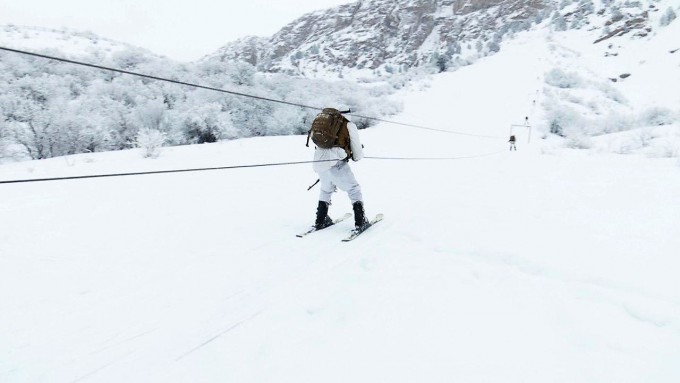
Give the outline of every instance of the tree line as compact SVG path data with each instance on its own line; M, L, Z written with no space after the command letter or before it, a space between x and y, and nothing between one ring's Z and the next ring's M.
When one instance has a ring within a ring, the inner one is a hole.
M0 53L0 156L37 159L81 153L128 149L137 146L139 134L160 133L165 145L184 145L255 136L305 134L317 111L313 110L143 78L6 52ZM251 65L241 62L202 61L189 64L179 63L133 48L126 48L106 56L96 51L77 59L84 62L252 95L319 107L350 107L362 114L379 116L398 112L399 106L385 98L395 89L386 85L373 85L290 77L285 75L257 73ZM58 57L64 55L53 51L43 53ZM358 121L361 127L367 127L370 121Z

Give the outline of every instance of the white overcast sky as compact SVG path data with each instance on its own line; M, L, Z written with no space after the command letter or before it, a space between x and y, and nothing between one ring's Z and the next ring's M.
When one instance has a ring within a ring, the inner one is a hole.
M354 0L161 0L0 0L0 25L8 24L60 28L64 27L84 31L90 31L103 37L136 45L180 61L191 61L213 52L226 43L248 35L271 36L288 23L308 12L354 2Z

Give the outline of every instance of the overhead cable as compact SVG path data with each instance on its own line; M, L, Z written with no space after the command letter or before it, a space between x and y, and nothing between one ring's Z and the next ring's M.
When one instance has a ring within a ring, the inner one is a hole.
M338 161L338 159L332 159L330 160L306 161L302 161L275 163L259 164L241 165L217 167L183 169L167 170L123 173L105 174L75 176L59 177L12 180L0 181L0 184L24 183L35 182L55 181L96 178L117 177L143 175L162 174L173 173L194 172L205 171L224 170L261 167L268 167L289 165L306 164L318 162L323 162Z
M116 177L145 175L192 172L223 170L280 166L304 164L323 162L341 161L344 159L328 159L330 160L301 161L258 164L240 165L217 167L182 169L136 172L74 176L43 178L13 180L0 180L0 185L5 184L27 183L53 181ZM418 158L396 157L375 157L367 156L363 159L386 160L455 160L475 158L489 156L501 153L501 151L487 154L471 156L452 157Z

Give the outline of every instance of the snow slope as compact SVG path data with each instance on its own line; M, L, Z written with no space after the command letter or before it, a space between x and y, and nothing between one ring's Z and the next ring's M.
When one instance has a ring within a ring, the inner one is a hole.
M27 50L35 52L42 52L46 50L58 52L65 57L78 57L86 55L95 55L100 59L127 50L132 50L139 55L150 55L157 56L147 50L124 43L115 41L100 37L90 32L83 32L67 29L57 30L39 27L8 25L0 25L0 45L10 48Z
M98 179L0 185L0 382L537 382L678 382L680 375L680 284L677 279L680 217L680 169L676 159L562 149L534 131L529 144L528 128L516 128L519 151L508 153L506 139L512 124L542 121L543 74L551 68L549 44L526 37L470 67L435 77L422 91L403 93L405 110L399 121L497 138L474 137L384 124L361 133L369 157L449 158L483 156L450 160L392 160L368 158L352 166L363 187L368 214L385 213L386 220L352 243L339 242L350 229L348 222L299 240L294 235L312 223L318 190L304 191L316 178L308 165ZM0 179L30 178L309 160L312 155L301 136L256 138L189 147L167 148L157 160L142 159L137 150L1 165ZM332 217L351 210L345 194L335 195Z

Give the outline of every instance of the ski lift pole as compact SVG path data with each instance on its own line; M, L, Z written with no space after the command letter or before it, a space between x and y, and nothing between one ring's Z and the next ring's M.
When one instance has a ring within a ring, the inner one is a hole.
M510 131L512 136L513 128L515 127L519 127L528 128L528 141L526 142L530 143L531 137L532 129L531 125L523 124L514 124L510 125Z
M530 143L531 139L532 128L531 125L527 125L528 129L529 129L528 138L528 143Z

